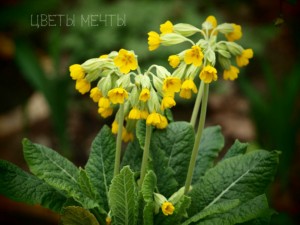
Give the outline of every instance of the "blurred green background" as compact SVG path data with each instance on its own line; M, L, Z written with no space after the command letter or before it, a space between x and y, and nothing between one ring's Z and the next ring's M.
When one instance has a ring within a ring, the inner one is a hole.
M251 143L251 146L267 149L277 149L282 151L278 175L269 190L270 205L279 213L273 217L272 224L299 224L300 206L300 66L299 50L300 30L299 24L300 4L298 0L234 0L224 1L142 0L85 1L57 0L40 1L34 0L2 0L0 12L0 57L1 61L0 88L0 158L11 161L26 170L26 166L22 154L21 141L24 136L58 150L78 165L83 165L87 157L90 143L97 132L104 123L110 124L112 119L101 119L97 112L97 106L86 96L82 96L74 91L74 82L69 78L68 66L75 63L81 64L86 60L121 48L132 49L139 57L139 63L142 69L146 69L151 64L160 64L168 67L167 60L168 56L179 51L181 47L161 47L153 52L148 52L147 33L152 30L159 31L159 25L167 20L177 23L188 23L199 27L208 15L215 15L219 23L232 22L242 25L243 37L239 42L243 47L254 49L254 57L247 68L241 69L240 78L235 82L225 82L221 79L213 85L209 101L207 125L221 124L226 140L226 145L230 146L236 138ZM58 224L58 216L37 206L28 206L13 202L0 195L0 224ZM186 101L179 101L173 112L176 120L189 120L192 104ZM93 22L91 17L102 20Z

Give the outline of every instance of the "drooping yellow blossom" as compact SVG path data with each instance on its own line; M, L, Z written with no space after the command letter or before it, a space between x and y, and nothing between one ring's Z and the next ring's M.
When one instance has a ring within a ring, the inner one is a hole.
M134 108L131 109L128 116L129 119L137 120L141 118L141 111L138 109L134 107Z
M146 124L149 125L157 126L157 125L161 123L161 118L159 113L153 112L150 114L149 114L146 120Z
M132 132L128 132L125 127L123 127L122 134L122 140L127 143L127 142L135 140L134 139L134 134Z
M155 126L159 129L164 129L168 126L168 122L166 117L162 115L160 115L160 118L161 122Z
M101 97L99 100L98 104L99 108L110 108L110 103L109 99L105 97Z
M168 93L172 94L176 92L179 92L180 90L181 84L181 80L179 78L175 77L168 77L164 79L163 84L163 89L164 93Z
M190 99L192 95L192 90L196 95L197 91L197 88L195 84L192 79L188 79L184 81L181 87L180 96L181 97L186 99Z
M146 110L142 110L140 111L141 115L141 119L147 119L147 118L149 114L150 113Z
M171 55L171 57L170 55L168 59L170 66L171 64L172 68L175 68L179 65L180 61L180 57L177 55Z
M113 104L123 104L126 98L127 100L128 96L128 92L125 89L121 88L115 88L113 89L108 92L108 96L110 100Z
M138 66L137 60L133 52L128 51L124 49L121 49L118 54L114 59L114 61L115 65L119 67L120 71L125 74L129 73L131 69L132 70L136 70Z
M205 83L211 83L212 81L216 81L218 79L217 72L217 71L214 67L210 66L205 66L202 70L200 74L200 79Z
M207 17L205 21L211 23L213 29L217 27L217 21L215 17L211 15Z
M160 25L160 30L162 34L172 33L173 31L173 25L170 21L166 21L165 23Z
M251 49L247 49L243 50L242 54L237 56L236 57L236 61L238 66L241 67L245 66L249 64L249 59L253 57L253 50Z
M94 102L99 102L99 101L102 96L102 94L99 88L97 87L93 87L95 88L92 88L90 92L90 96Z
M150 31L148 34L149 38L148 36L148 40L149 50L152 51L158 48L161 42L159 34L153 31Z
M74 64L69 67L70 75L73 80L83 79L85 75L85 71L84 70L81 66L81 65L78 64Z
M112 221L111 217L107 216L106 219L106 225L110 225Z
M230 66L230 69L228 70L224 70L223 74L223 78L226 80L234 80L238 78L239 69L238 68L234 66Z
M232 41L239 40L242 36L242 30L240 25L237 25L233 23L232 25L233 27L233 32L231 32L227 34L225 34L225 38L226 37L228 41Z
M115 119L112 124L112 129L111 129L113 134L117 134L118 132L118 123Z
M112 115L113 112L113 108L105 108L101 107L99 108L98 109L98 113L104 118L106 118Z
M192 46L192 48L186 51L184 58L185 63L188 64L192 64L197 67L201 66L202 62L204 56L199 46Z
M89 92L89 91L91 87L90 81L89 83L86 79L82 78L84 79L78 79L77 78L75 87L77 91L78 90L81 94L85 94L85 93Z
M164 215L169 216L167 215L172 215L175 209L175 208L171 202L164 202L161 206L162 211Z
M139 100L145 102L147 102L149 100L150 96L150 90L147 88L143 88L139 96Z
M167 108L170 108L176 105L176 103L173 97L169 96L164 96L161 102L161 109L164 110Z
M102 54L104 55L100 55L99 58L102 59L108 58L108 55L106 54Z

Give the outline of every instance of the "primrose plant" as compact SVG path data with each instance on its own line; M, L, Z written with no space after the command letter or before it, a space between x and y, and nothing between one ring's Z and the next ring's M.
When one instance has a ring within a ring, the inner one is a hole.
M248 144L235 141L223 158L215 162L224 145L224 139L219 126L208 127L204 129L210 84L218 80L217 62L225 80L234 80L238 77L239 67L246 66L253 55L252 49L246 49L234 42L242 37L241 26L228 23L218 24L214 16L208 16L201 28L181 23L173 25L169 20L160 26L160 34L153 31L148 33L149 50L153 51L160 46L173 46L187 41L191 47L169 57L172 72L160 65L152 65L143 72L139 67L137 57L134 52L123 49L88 60L83 63L70 66L70 75L76 82L76 89L82 94L89 93L93 101L99 105L98 112L104 118L115 115L111 128L104 126L96 137L92 144L89 158L84 168L79 168L53 150L25 139L23 143L25 159L32 175L5 161L0 161L0 193L14 200L34 204L39 204L61 214L61 223L67 225L84 224L143 225L234 224L268 224L273 213L269 207L265 193L266 189L273 179L278 162L279 151L253 150L247 151ZM181 98L190 99L193 94L197 94L190 122L179 121L174 123L170 109L177 104L174 98L178 92ZM199 76L201 81L198 88L193 81ZM122 140L128 145L122 145ZM122 146L127 148L122 151Z

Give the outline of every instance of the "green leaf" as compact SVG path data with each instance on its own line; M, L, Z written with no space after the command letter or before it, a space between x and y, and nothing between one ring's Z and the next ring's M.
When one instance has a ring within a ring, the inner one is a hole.
M224 144L224 138L221 132L221 127L219 126L214 126L212 127L208 127L204 129L201 140L200 145L200 147L196 163L195 170L193 176L193 183L194 183L198 182L200 178L204 175L209 168L213 167L215 159L216 159L221 149L223 148Z
M224 159L228 158L242 154L244 154L245 153L247 149L249 144L247 143L243 143L238 140L235 140L234 144L229 148L227 152L223 158Z
M29 204L39 204L54 211L59 213L67 200L66 196L61 192L50 186L46 183L34 176L22 170L16 166L8 162L0 160L0 194L5 196L15 201L22 202Z
M256 196L256 197L225 213L221 214L215 214L208 217L207 217L203 220L198 221L195 225L220 225L218 224L227 225L231 225L243 223L254 219L263 216L268 209L268 204L266 196L264 194L262 195Z
M174 122L169 124L167 128L163 130L158 130L154 131L151 140L151 147L152 155L155 162L158 149L163 150L167 159L165 164L162 164L155 168L155 171L159 178L157 170L163 170L168 167L172 168L174 172L174 176L180 187L184 185L191 153L193 148L194 142L194 131L190 123L184 122ZM165 186L166 179L159 179L158 183L163 182Z
M86 171L80 168L79 172L79 176L78 180L81 190L85 195L91 199L98 199L99 197L97 195L96 189L93 187L90 181L90 179L87 174Z
M116 146L115 139L108 126L104 126L98 134L94 140L92 144L91 151L88 161L85 167L86 172L90 179L91 184L97 191L97 200L104 209L108 210L108 192L111 181L113 176L114 164L115 152Z
M250 152L244 155L240 155L223 160L217 164L214 168L210 169L201 179L199 183L195 184L189 194L191 196L192 200L191 206L189 212L190 216L195 214L206 208L210 207L215 204L230 199L238 199L242 202L246 201L264 193L265 190L268 185L273 179L278 162L278 157L279 153L275 151L270 152L262 150L258 150L256 151Z
M112 220L114 221L114 225L135 225L137 216L137 200L135 186L134 175L128 166L124 166L120 172L120 174L114 177L109 191L109 203L111 210Z
M81 207L75 206L70 206L65 208L64 207L64 211L61 217L61 224L64 225L99 225L98 221L97 220L94 215L87 210Z
M84 195L84 194L80 187L78 179L79 175L79 171L77 167L71 162L53 150L44 146L30 142L28 139L23 139L23 145L24 157L29 167L31 172L39 178L43 180L50 185L59 190L66 191L68 197L73 197L77 201L81 203L85 208L93 208L99 205L92 199Z
M157 179L155 173L151 170L149 171L148 171L144 179L144 181L142 185L141 192L144 200L146 204L145 204L143 212L143 219L144 225L153 225L153 218L154 204L153 195L156 185Z
M183 225L187 225L191 223L199 221L199 220L211 215L223 213L232 209L236 207L240 204L240 201L238 199L234 199L232 200L226 200L220 203L217 203L213 205L210 207L206 208L198 213L191 217L183 223L181 224Z
M141 167L141 164L143 155L143 151L137 138L135 138L133 142L131 142L128 144L123 156L121 166L122 167L129 165L132 170L135 171L140 171Z

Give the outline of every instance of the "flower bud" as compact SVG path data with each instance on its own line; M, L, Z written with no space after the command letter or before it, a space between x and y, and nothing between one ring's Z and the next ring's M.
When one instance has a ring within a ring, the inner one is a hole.
M189 24L181 23L177 23L179 24L174 25L173 29L175 33L181 34L182 35L186 37L190 36L200 31L199 29Z
M170 33L162 35L160 37L162 45L168 46L173 45L175 45L181 43L185 41L187 41L187 39L183 36L179 34L175 33Z
M218 25L216 29L220 32L225 34L230 33L234 31L233 25L229 23L224 23L219 25Z
M243 48L241 46L234 42L226 42L226 45L230 53L236 56L237 55L241 55L243 51Z

